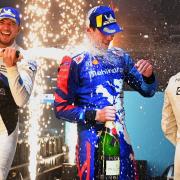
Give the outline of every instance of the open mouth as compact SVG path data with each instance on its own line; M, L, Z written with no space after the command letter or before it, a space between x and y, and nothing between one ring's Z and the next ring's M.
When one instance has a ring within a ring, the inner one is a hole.
M104 46L107 47L108 47L110 43L108 42L109 43L104 43Z
M1 35L5 36L9 36L8 37L12 34L9 32L3 31L2 30Z

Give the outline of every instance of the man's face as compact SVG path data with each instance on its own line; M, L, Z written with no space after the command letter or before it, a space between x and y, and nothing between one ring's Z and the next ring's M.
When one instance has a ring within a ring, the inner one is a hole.
M12 20L7 18L3 19L0 19L0 47L2 48L12 45L12 44L14 41L14 40L17 36L19 32L20 27Z
M96 27L96 29L88 28L87 32L89 36L90 39L96 48L100 49L107 50L111 41L113 40L114 36L115 35L105 35L100 32Z

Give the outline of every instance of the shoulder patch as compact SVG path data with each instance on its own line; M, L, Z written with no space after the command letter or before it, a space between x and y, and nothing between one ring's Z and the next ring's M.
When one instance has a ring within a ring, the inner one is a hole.
M84 54L81 54L77 56L72 59L78 64L81 63L85 56Z
M17 63L18 67L22 68L20 69L25 69L23 68L27 69L27 68L33 71L36 71L37 69L37 62L34 60L29 60L23 59L23 60Z
M28 62L29 68L30 69L33 71L36 71L37 69L37 65L36 61L30 61Z

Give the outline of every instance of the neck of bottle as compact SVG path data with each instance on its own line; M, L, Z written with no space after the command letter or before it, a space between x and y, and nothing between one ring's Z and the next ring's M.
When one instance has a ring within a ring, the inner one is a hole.
M113 121L107 121L105 124L106 131L110 133L111 135L116 136L117 136L118 132L117 133L115 122Z
M115 128L115 124L114 121L106 121L105 126L107 128L111 129Z

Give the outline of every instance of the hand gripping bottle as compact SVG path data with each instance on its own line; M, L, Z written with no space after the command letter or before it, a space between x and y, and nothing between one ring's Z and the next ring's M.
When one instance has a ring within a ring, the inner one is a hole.
M97 171L96 171L98 175L97 174L97 179L100 180L117 180L119 179L120 167L120 146L117 132L115 126L115 122L113 121L108 121L105 123L105 127L102 131L100 135L100 139L98 144L97 157Z

